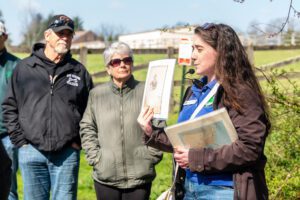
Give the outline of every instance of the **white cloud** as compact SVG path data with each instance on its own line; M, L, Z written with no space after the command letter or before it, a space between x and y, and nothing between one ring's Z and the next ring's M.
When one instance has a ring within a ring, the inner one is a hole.
M114 9L118 9L123 7L123 3L119 0L113 0L109 1L109 6Z
M39 0L12 0L12 1L15 5L19 11L23 11L28 12L28 11L32 12L36 12L41 8L41 4L40 4Z

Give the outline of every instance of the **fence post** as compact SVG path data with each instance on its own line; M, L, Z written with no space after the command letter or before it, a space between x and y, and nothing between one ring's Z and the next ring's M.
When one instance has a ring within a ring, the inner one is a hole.
M80 54L79 59L81 63L85 66L86 66L87 60L88 49L87 48L82 46L81 48L80 46Z
M251 41L249 41L247 47L246 48L246 52L248 56L248 58L252 66L254 66L254 50L253 45Z
M182 103L183 99L183 98L185 86L185 81L186 69L186 65L183 65L182 68L182 74L181 83L180 96L180 100L179 98L180 106L183 102Z
M295 37L296 35L294 31L291 35L291 45L294 46L296 45L296 38Z
M168 47L167 52L168 59L169 58L173 58L174 54L174 48L172 47Z
M170 106L170 110L173 114L174 110L175 100L174 96L174 92L172 90L171 96L170 103L171 101ZM172 47L168 47L167 50L167 56L169 59L174 57L174 48Z

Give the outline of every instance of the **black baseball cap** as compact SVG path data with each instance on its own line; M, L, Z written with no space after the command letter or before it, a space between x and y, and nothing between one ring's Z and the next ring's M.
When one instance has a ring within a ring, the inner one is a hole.
M65 15L64 15L60 14L62 15L57 15L53 16L53 17L50 21L49 26L48 24L48 29L52 29L54 32L58 32L62 30L66 30L66 29L71 31L74 32L74 23L72 19Z

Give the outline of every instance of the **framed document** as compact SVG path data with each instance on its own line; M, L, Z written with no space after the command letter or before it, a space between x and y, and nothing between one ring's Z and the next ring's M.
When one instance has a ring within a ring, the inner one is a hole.
M143 97L142 108L146 107L150 107L154 109L154 118L161 119L167 119L168 117L171 92L173 84L173 78L176 60L174 59L166 59L162 60L158 60L149 62L149 65L145 84L145 88Z
M173 147L197 148L201 148L206 147L215 149L220 147L224 145L230 144L235 141L238 137L235 129L228 114L226 108L221 108L223 109L216 110L200 117L181 123L171 126L165 128L165 131Z

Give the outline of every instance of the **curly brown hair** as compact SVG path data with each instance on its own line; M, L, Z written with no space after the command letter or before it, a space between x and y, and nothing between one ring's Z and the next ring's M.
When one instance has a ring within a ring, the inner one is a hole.
M223 101L225 106L235 108L238 112L242 112L244 106L242 101L238 98L239 94L240 88L246 87L250 88L254 91L256 91L262 103L263 108L267 116L267 105L263 94L251 64L249 61L246 51L242 45L240 40L234 30L230 26L223 24L219 24L207 23L202 26L197 27L195 30L195 34L201 37L201 38L218 52L218 55L215 67L215 72L216 78L223 88L224 90L224 94Z

